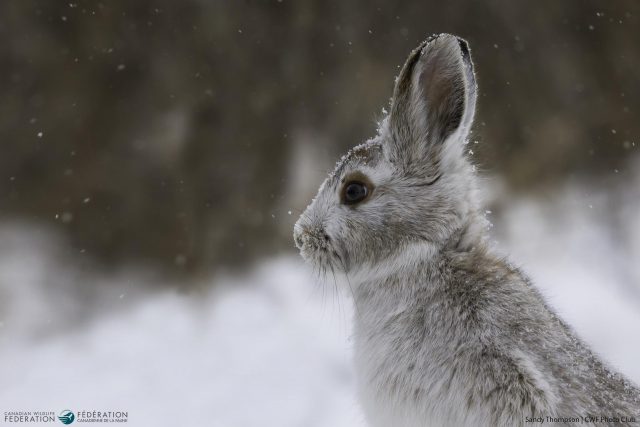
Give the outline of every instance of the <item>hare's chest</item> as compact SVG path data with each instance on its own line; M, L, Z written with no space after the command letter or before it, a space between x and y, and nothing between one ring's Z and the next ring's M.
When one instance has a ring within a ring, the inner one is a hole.
M412 320L398 318L384 323L355 325L355 364L358 383L359 398L370 425L379 426L415 427L419 426L472 425L469 421L473 419L477 420L482 417L460 410L467 407L468 391L458 376L459 367L450 364L451 359L449 346L454 344L442 340L438 333L431 331L422 323Z

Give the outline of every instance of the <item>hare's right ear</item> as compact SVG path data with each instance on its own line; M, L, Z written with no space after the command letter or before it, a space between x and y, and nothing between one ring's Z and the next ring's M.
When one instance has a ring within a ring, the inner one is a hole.
M432 160L438 162L435 158L445 142L451 138L452 142L460 144L467 136L473 120L477 90L470 53L466 41L448 34L442 34L431 37L411 53L396 82L388 124L391 138L389 142L389 154L392 161L408 167L425 166Z

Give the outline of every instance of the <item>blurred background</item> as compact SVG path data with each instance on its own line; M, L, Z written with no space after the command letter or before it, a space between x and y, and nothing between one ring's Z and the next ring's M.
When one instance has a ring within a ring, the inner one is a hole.
M452 32L469 40L481 90L470 150L483 178L495 245L529 273L557 309L601 355L640 383L640 323L640 77L640 6L635 0L506 2L428 1L243 1L165 0L64 2L13 0L0 2L0 379L0 410L128 409L133 425L174 425L168 408L182 408L188 425L227 426L269 425L288 426L359 425L362 419L354 399L349 353L350 300L315 282L296 255L291 236L293 224L341 153L373 135L391 94L394 78L410 50L431 33Z

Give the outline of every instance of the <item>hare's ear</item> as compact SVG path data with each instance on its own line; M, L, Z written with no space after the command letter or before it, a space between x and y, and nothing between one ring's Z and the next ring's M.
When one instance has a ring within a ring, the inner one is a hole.
M472 62L467 42L452 35L442 34L431 37L411 53L396 82L388 124L391 138L389 142L391 160L407 165L423 164L429 160L434 160L445 141L454 136L457 143L466 138L473 120L477 91Z

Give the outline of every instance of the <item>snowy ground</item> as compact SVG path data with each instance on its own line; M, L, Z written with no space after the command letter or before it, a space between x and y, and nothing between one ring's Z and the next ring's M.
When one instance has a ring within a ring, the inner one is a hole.
M62 276L55 284L67 286L67 293L82 280L97 280L89 277L79 278L58 269L46 254L34 255L38 250L16 247L14 255L5 250L0 262L0 291L3 317L0 338L0 411L129 410L129 424L137 426L172 426L179 425L220 427L265 426L358 426L359 415L352 394L352 376L349 363L349 340L347 332L347 301L340 301L341 312L334 311L330 301L323 301L297 258L284 257L264 263L244 277L218 277L215 290L192 296L170 291L155 293L134 292L132 283L146 285L143 277L114 278L110 287L91 284L100 288L91 298L100 302L97 315L86 318L81 305L88 302L47 290L53 273ZM81 324L70 325L68 318L82 319Z
M349 334L350 302L344 296L336 297L330 287L320 288L296 256L284 256L265 261L244 275L211 278L216 285L194 296L171 290L171 283L160 292L150 291L154 276L138 272L121 272L107 277L76 270L64 243L30 226L12 224L0 228L0 411L128 410L130 426L173 426L177 425L225 427L268 426L272 427L361 426L363 420L354 397ZM493 221L498 246L532 275L549 300L592 346L611 363L640 384L640 268L640 222L635 186L622 194L634 196L615 212L622 219L612 227L600 225L610 210L613 195L567 188L545 199L513 200Z

